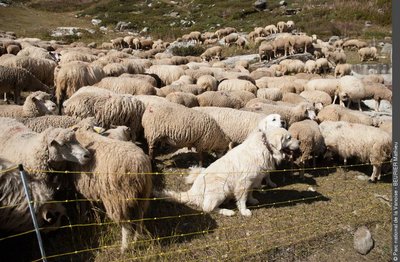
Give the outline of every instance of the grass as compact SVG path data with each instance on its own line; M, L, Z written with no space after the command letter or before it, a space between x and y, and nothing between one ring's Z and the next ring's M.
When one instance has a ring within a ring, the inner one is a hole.
M45 237L45 248L48 256L71 252L67 255L54 258L50 261L189 261L330 261L334 257L336 261L386 261L390 260L391 235L387 233L391 231L391 209L389 203L376 197L378 195L384 198L391 195L390 176L385 176L382 182L373 185L355 178L372 172L371 166L345 169L321 169L306 172L306 180L302 182L287 177L287 173L278 172L272 174L272 178L279 186L275 189L267 189L255 192L255 196L260 202L259 206L252 207L253 217L247 218L237 214L232 217L226 217L216 214L203 214L189 206L158 200L151 201L147 218L157 217L157 220L150 219L145 222L147 233L123 255L119 252L120 236L120 228L113 223L87 227L68 227ZM154 181L157 188L164 187L177 190L187 190L188 186L182 182L188 167L195 164L196 160L194 153L182 153L158 158L158 171L170 173L155 177ZM375 248L366 256L359 255L352 248L353 234L360 225L366 225L370 230L375 241ZM78 219L76 206L69 204L71 224L86 223L87 215L82 220ZM96 212L90 211L90 221L95 223L108 222L101 210ZM35 244L31 244L33 252L29 260L41 258ZM225 207L235 208L234 202L226 202ZM321 166L332 166L334 163L320 163ZM75 250L85 250L75 254Z

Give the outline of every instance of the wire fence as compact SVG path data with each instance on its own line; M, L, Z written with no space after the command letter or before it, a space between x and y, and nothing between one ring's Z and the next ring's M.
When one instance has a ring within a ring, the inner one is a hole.
M376 215L377 218L382 217L382 205L376 200L371 203L358 205L354 204L354 199L349 198L349 191L363 192L365 185L354 185L337 190L336 186L332 184L331 191L299 198L260 204L249 206L250 209L272 208L282 206L301 205L304 209L300 216L314 218L295 225L289 223L282 228L253 234L226 240L208 241L203 245L190 246L186 243L181 247L173 244L171 249L152 247L160 251L151 252L140 250L132 255L128 254L122 257L111 257L110 261L136 261L165 259L178 255L183 256L187 253L194 253L211 249L215 252L222 246L236 246L241 242L256 241L262 243L267 239L274 239L268 242L268 248L262 247L248 250L248 244L224 258L224 254L219 259L226 260L240 261L252 255L268 254L273 250L283 246L292 245L321 236L321 233L310 233L310 228L325 233L334 228L338 228L341 224L354 218L359 219L361 215ZM229 234L233 231L244 230L250 225L247 221L243 223L235 223L229 226L219 226L214 228L163 235L151 234L147 238L130 243L136 245L149 245L166 241L171 243L188 238L205 238L209 235L218 234ZM57 228L61 230L68 229L75 235L80 228L101 227L111 227L122 223L153 222L163 223L161 221L173 220L178 221L192 218L210 216L204 212L194 211L190 213L180 213L176 215L169 215L149 217L138 219L115 221L106 221L90 223L80 223L65 225ZM79 244L73 243L74 248L69 251L44 255L31 261L60 260L60 258L71 257L86 253L90 253L118 249L122 245L114 242L107 244L78 249ZM312 210L305 207L307 203L322 201L326 201L327 197L335 200L335 204L331 206L331 209L323 207L324 212L334 214L334 218L327 223L321 223L322 216L312 216ZM366 164L344 165L297 169L285 169L264 171L269 173L278 172L294 172L302 170L308 171L358 167L372 165ZM37 202L31 201L29 203L52 204L75 204L89 202L101 202L100 199L78 199L69 199ZM282 219L289 219L297 218L298 214L285 217L279 216L263 219L250 223L252 227L262 227L266 222L270 225L280 223ZM35 232L35 230L28 231L5 236L0 238L0 244ZM124 198L120 201L148 201L152 202L168 200L168 197L149 197L147 198ZM252 189L252 191L267 194L284 194L286 190L276 189ZM184 175L188 172L168 172L164 173L156 172L147 175ZM371 201L371 194L362 194L356 202ZM37 170L26 170L30 173L53 173L53 171ZM0 212L4 209L17 207L21 203L0 207ZM1 174L15 170L17 166L0 171ZM66 171L57 173L70 174L82 174L82 172L74 172ZM306 236L301 237L294 232L306 231ZM127 173L122 175L138 175L143 173ZM41 232L50 227L37 228ZM96 175L96 173L85 172L92 174ZM369 220L368 223L376 222ZM341 212L337 212L339 207ZM245 219L254 219L250 217Z

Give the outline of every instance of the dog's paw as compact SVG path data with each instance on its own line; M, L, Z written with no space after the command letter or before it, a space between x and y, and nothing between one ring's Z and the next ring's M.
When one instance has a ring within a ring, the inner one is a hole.
M240 211L243 216L249 217L253 214L252 213L249 209L245 209Z
M228 216L234 216L235 214L236 213L232 210L226 209L220 209L219 212L221 215Z
M259 201L257 199L253 198L250 198L247 200L249 204L254 205L255 205L259 204Z

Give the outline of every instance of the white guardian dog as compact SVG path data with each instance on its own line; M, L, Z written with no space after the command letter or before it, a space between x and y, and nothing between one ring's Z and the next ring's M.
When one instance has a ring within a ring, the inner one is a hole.
M166 190L158 193L164 197L169 197L173 200L181 203L194 205L201 208L205 212L215 211L222 215L231 216L235 214L234 210L218 208L223 203L226 199L235 197L238 209L243 216L251 216L251 212L246 206L246 200L251 204L257 204L259 201L252 196L252 188L259 186L266 173L262 171L275 169L277 165L284 159L286 155L299 148L299 142L291 137L290 133L285 129L281 127L280 115L274 114L268 116L260 122L257 129L248 136L244 142L226 153L224 156L217 160L205 169L197 168L193 168L186 180L187 183L193 183L192 187L186 192L178 192Z

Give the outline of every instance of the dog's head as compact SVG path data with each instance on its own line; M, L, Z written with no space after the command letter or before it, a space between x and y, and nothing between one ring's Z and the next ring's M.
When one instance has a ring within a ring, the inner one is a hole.
M289 155L292 155L294 151L299 150L299 148L300 142L296 139L294 139L291 135L286 129L282 128L273 128L275 129L271 129L266 133L266 138L267 142L271 147L275 155L280 155L280 158L284 158Z
M258 127L259 130L264 133L268 131L268 129L275 127L280 128L286 128L286 123L281 117L279 114L270 114L259 122Z

